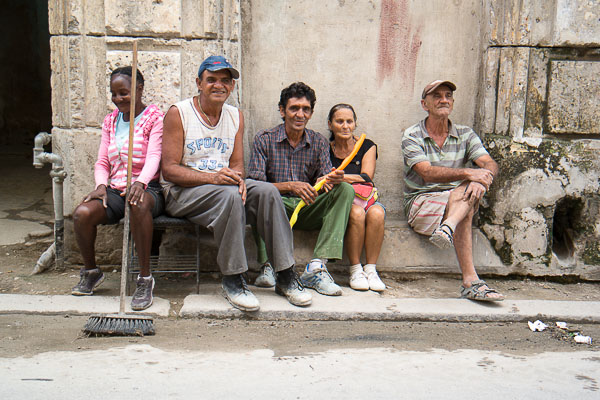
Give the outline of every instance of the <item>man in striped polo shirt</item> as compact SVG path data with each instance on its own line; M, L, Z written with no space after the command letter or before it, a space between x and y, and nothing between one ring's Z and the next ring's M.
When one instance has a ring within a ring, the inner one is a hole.
M449 81L437 80L428 84L423 90L421 104L428 115L425 119L407 129L403 134L402 145L405 169L404 205L409 224L417 233L429 236L432 243L441 248L454 247L462 274L461 297L480 301L499 301L504 299L503 295L488 287L484 281L479 279L473 263L472 248L472 220L481 199L488 190L498 172L498 166L485 149L480 139L470 127L454 124L448 119L454 104L453 93L456 89L456 85Z

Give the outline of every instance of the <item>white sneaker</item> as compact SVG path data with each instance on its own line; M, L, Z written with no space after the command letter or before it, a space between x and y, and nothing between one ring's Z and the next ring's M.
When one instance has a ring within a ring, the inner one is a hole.
M369 289L370 287L368 279L366 274L361 270L354 272L350 277L350 287L355 290L362 291L370 290Z
M367 274L367 276L369 289L373 291L380 292L384 291L386 288L385 284L382 281L378 275L376 271L372 271Z

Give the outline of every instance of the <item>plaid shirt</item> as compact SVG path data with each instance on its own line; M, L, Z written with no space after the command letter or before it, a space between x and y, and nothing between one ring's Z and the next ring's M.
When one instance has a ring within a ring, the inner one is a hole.
M248 168L248 177L252 179L274 183L297 181L307 182L313 185L319 177L323 176L331 171L332 167L329 155L329 145L326 139L320 134L309 129L305 129L305 133L295 149L289 144L283 123L271 129L260 131L255 137L252 154Z

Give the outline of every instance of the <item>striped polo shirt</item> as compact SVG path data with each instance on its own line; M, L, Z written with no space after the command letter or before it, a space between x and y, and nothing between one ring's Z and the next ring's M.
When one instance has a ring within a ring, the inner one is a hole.
M402 149L404 161L405 176L404 181L404 201L405 211L407 216L414 199L419 195L424 193L450 190L460 185L461 181L445 183L427 183L411 168L419 162L429 161L431 165L450 168L462 168L469 167L471 163L480 157L488 154L479 137L470 127L449 123L449 134L441 149L429 135L425 126L426 119L423 120L405 130L402 141Z

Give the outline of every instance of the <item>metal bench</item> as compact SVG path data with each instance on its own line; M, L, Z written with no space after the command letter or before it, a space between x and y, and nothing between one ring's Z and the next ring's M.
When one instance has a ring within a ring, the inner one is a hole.
M153 219L153 226L154 230L153 239L153 250L150 257L150 268L153 273L175 273L179 274L190 273L196 273L196 293L199 293L200 257L200 251L202 235L204 232L198 225L194 224L186 219L172 217L165 215L161 215ZM167 229L187 228L192 227L196 236L195 254L185 254L170 256L161 256L158 252L158 248L162 234ZM128 243L129 265L127 284L127 293L130 293L130 288L134 287L132 283L140 270L138 259L133 245L133 241L130 233Z

